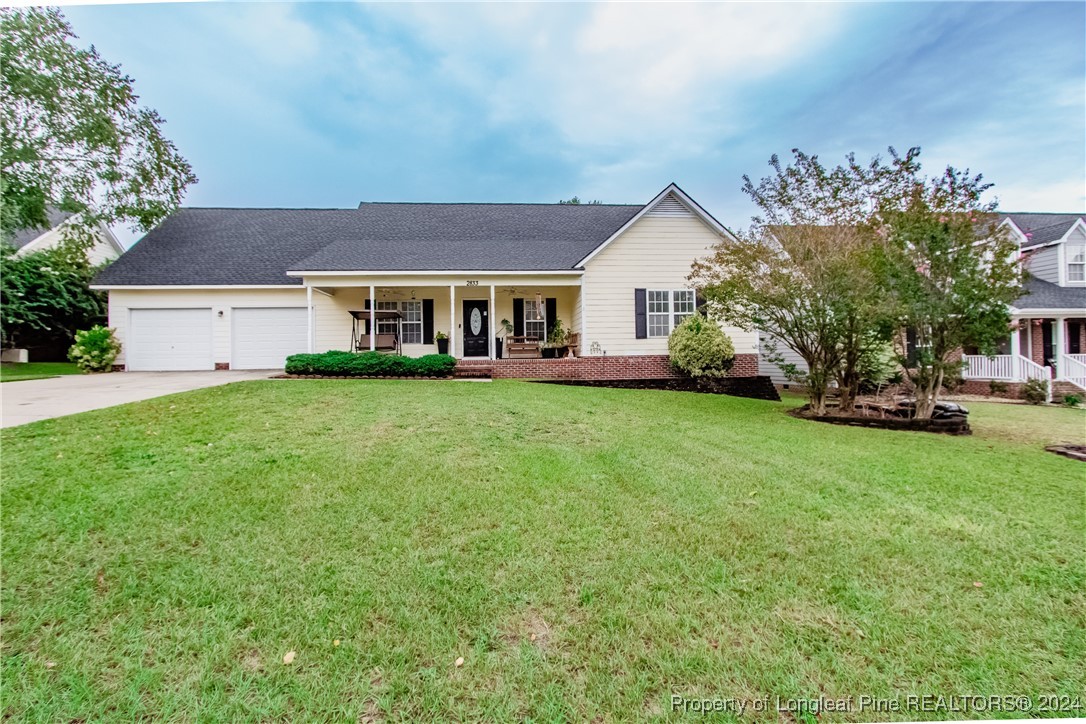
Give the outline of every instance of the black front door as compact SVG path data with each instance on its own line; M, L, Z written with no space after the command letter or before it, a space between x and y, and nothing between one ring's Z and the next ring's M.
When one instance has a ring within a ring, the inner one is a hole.
M1043 356L1045 365L1055 365L1055 348L1053 338L1053 330L1052 321L1045 319L1042 324L1042 334Z
M488 302L484 300L463 300L463 353L465 357L489 357L489 337Z

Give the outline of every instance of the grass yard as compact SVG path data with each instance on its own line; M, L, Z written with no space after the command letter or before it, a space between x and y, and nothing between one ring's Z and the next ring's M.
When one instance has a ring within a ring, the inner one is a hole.
M62 375L80 374L80 370L74 363L62 362L43 362L39 363L0 363L0 382L8 382L50 378Z
M1086 683L1086 466L1040 450L1054 425L1082 439L1086 416L1080 411L973 404L977 436L961 438L824 425L788 417L785 404L687 393L579 388L525 383L248 381L2 431L3 713L17 720L461 720L610 721L672 717L669 697L769 697L1056 694L1081 695ZM963 714L911 712L828 716L852 720L946 718Z

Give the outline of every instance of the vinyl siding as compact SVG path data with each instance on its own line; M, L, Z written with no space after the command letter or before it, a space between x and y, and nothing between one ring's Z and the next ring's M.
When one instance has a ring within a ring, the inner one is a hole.
M599 353L611 355L667 354L667 337L637 339L635 335L634 289L682 289L691 287L687 279L694 261L705 256L719 240L717 233L694 215L690 215L644 216L585 265L583 281L585 337L582 341L582 354L590 355L594 343L599 345ZM737 355L757 352L757 334L726 325L723 330L732 338Z
M1041 249L1029 256L1028 267L1029 272L1037 278L1053 283L1059 284L1059 244Z
M765 341L774 339L764 333L760 333L759 374L771 377L772 381L777 384L798 384L795 380L790 380L777 365L767 360L762 354L765 350ZM808 368L801 356L782 342L776 341L777 353L783 357L785 362L797 365L798 369L805 372Z
M306 307L306 294L304 288L293 289L226 289L160 290L109 290L109 326L115 329L123 348L115 363L124 364L125 344L130 309L201 308L212 308L213 353L214 363L229 363L231 359L231 342L232 308L237 307Z

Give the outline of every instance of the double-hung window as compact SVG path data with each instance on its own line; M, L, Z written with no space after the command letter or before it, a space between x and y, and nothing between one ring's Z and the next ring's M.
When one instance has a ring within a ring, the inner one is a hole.
M401 315L402 333L401 344L422 344L422 302L417 300L406 300L404 301L377 301L376 306L377 311L398 311ZM379 334L397 334L398 321L394 319L377 320L377 330Z
M534 337L540 340L546 340L546 330L545 305L540 303L534 299L524 299L524 334L528 337Z
M1086 246L1079 245L1077 246L1068 246L1066 251L1067 257L1067 280L1070 282L1082 282L1086 281Z
M696 309L695 291L686 289L678 290L647 290L647 331L649 337L667 337L673 329L687 317L695 313Z

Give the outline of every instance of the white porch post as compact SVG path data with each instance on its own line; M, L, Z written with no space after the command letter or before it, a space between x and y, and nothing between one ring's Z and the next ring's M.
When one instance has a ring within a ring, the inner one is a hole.
M1055 330L1054 351L1053 358L1055 365L1055 379L1059 380L1064 378L1065 370L1062 361L1062 357L1066 352L1066 319L1057 317L1054 321Z
M580 330L580 346L578 350L578 356L586 356L589 347L588 338L587 312L585 302L585 291L584 278L582 275L579 280L579 288L578 301L580 312L581 329Z
M371 352L375 350L376 329L375 306L375 286L370 284L369 289L370 311L370 324L369 347Z
M310 354L314 353L314 317L313 294L313 288L307 284L306 288L307 304L307 350Z
M455 357L456 348L455 335L455 286L450 283L449 292L450 309L449 344L449 354Z
M488 316L489 322L489 331L490 339L488 347L490 351L489 358L492 360L496 359L495 318L495 285L490 285L489 312Z
M1015 327L1011 332L1011 369L1015 380L1021 380L1023 376L1019 358L1022 354L1020 342L1020 335L1019 328Z

